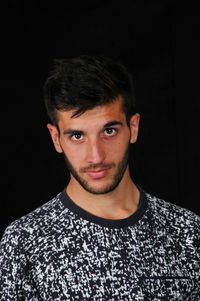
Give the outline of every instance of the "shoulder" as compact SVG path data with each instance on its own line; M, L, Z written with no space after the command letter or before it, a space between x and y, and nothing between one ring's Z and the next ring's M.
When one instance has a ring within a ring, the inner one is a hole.
M195 224L199 226L200 224L200 218L198 215L191 211L187 209L177 205L172 202L166 201L158 197L152 195L148 193L146 193L147 198L152 208L155 212L157 214L162 218L162 217L168 221L170 221L174 224L186 224L189 226Z
M181 237L185 237L186 241L199 239L200 235L200 217L193 212L185 208L179 206L171 202L166 201L158 197L152 195L146 192L146 196L148 200L149 206L153 215L153 219L158 226L164 228L173 235Z
M12 239L12 244L19 244L20 241L26 245L26 242L34 241L35 237L48 235L48 232L52 230L53 225L59 221L59 217L61 216L64 209L62 204L60 201L60 193L58 195L33 211L22 217L14 221L6 228L2 239L2 243L6 242L10 242L10 244Z

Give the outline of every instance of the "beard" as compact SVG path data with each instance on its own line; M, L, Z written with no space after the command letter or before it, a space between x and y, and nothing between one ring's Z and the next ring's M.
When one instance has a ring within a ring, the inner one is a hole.
M122 179L128 165L130 147L129 143L124 154L121 161L119 162L115 173L112 178L112 182L106 185L105 187L101 188L96 188L89 184L86 180L82 178L80 174L96 168L103 168L101 169L116 167L116 164L112 163L113 164L105 164L101 163L97 164L92 164L86 167L82 168L81 167L79 173L78 173L69 160L64 152L63 153L64 159L66 163L68 170L70 173L82 187L84 189L88 192L94 194L105 194L110 192L114 190L120 183Z

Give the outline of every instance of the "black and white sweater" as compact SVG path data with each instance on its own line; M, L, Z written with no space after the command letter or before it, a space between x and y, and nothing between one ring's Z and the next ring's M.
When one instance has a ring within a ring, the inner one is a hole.
M73 301L77 300L112 301L132 300L151 301L163 300L176 301L200 301L200 218L193 213L168 202L162 200L142 191L140 195L140 207L134 214L127 218L119 220L108 220L93 215L78 207L63 191L50 201L27 215L15 221L7 227L0 245L0 301L43 301Z

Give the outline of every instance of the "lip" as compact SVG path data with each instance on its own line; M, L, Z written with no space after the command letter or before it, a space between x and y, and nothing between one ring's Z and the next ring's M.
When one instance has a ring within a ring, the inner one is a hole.
M94 179L102 178L105 177L108 172L109 169L107 168L108 169L95 170L91 170L86 172L87 175Z

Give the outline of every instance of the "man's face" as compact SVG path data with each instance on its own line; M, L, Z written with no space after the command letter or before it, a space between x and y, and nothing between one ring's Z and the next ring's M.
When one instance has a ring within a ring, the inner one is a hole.
M88 111L77 117L72 117L74 110L62 112L58 111L58 124L60 131L60 136L55 126L49 124L48 127L50 131L55 147L58 152L63 152L67 166L71 175L71 181L79 185L87 191L94 194L104 194L113 190L118 186L127 170L129 149L130 142L134 143L137 138L139 119L139 114L132 115L129 128L126 121L126 117L122 109L122 100L119 98L112 103L96 107Z

